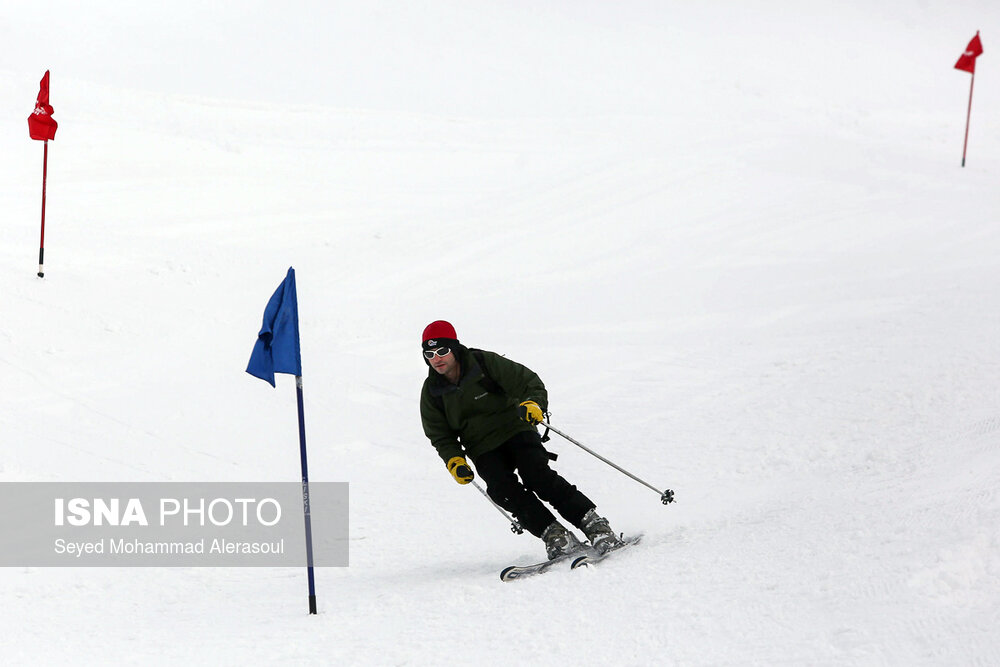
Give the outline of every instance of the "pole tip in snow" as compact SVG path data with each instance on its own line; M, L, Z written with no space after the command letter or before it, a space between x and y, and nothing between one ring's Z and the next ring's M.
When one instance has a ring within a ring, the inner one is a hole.
M667 489L669 490L665 490L661 496L661 500L662 504L667 505L674 502L674 491Z
M315 595L309 595L309 615L313 615L317 614L317 603Z

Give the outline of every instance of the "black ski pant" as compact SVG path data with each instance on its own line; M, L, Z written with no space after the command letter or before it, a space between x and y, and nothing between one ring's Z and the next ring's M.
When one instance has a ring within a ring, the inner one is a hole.
M498 505L512 513L526 530L538 537L556 519L542 501L549 503L567 521L578 528L586 511L595 507L594 503L575 487L549 467L550 456L543 446L538 434L534 432L523 432L510 439L497 448L478 456L474 460L476 471L487 484L487 493Z

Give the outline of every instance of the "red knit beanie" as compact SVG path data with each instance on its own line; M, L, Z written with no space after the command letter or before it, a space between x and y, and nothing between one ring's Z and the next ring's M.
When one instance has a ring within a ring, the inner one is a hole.
M426 326L422 336L422 346L426 349L431 349L458 343L457 333L452 325L448 321L438 320Z

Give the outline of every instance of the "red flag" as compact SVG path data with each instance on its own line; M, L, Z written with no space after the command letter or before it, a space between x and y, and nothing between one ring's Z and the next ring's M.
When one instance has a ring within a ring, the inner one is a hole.
M28 118L29 134L32 140L49 140L54 138L58 123L52 118L53 108L49 104L49 71L46 71L40 83L40 89L34 111Z
M975 73L975 68L976 58L983 53L983 49L978 30L976 34L969 43L966 50L956 63L954 67L960 70L966 71L973 74Z

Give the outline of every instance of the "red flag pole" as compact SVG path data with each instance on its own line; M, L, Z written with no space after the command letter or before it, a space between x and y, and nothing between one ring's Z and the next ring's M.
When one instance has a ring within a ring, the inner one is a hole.
M44 243L45 221L46 188L47 174L47 148L48 140L44 140L43 174L42 201L41 214L41 232L39 258L39 262L38 277L44 277Z
M968 138L970 118L971 118L971 108L975 73L973 72L971 76L969 101L967 115L967 124L965 132L965 138L963 148L962 167L964 168L966 160L966 153Z

